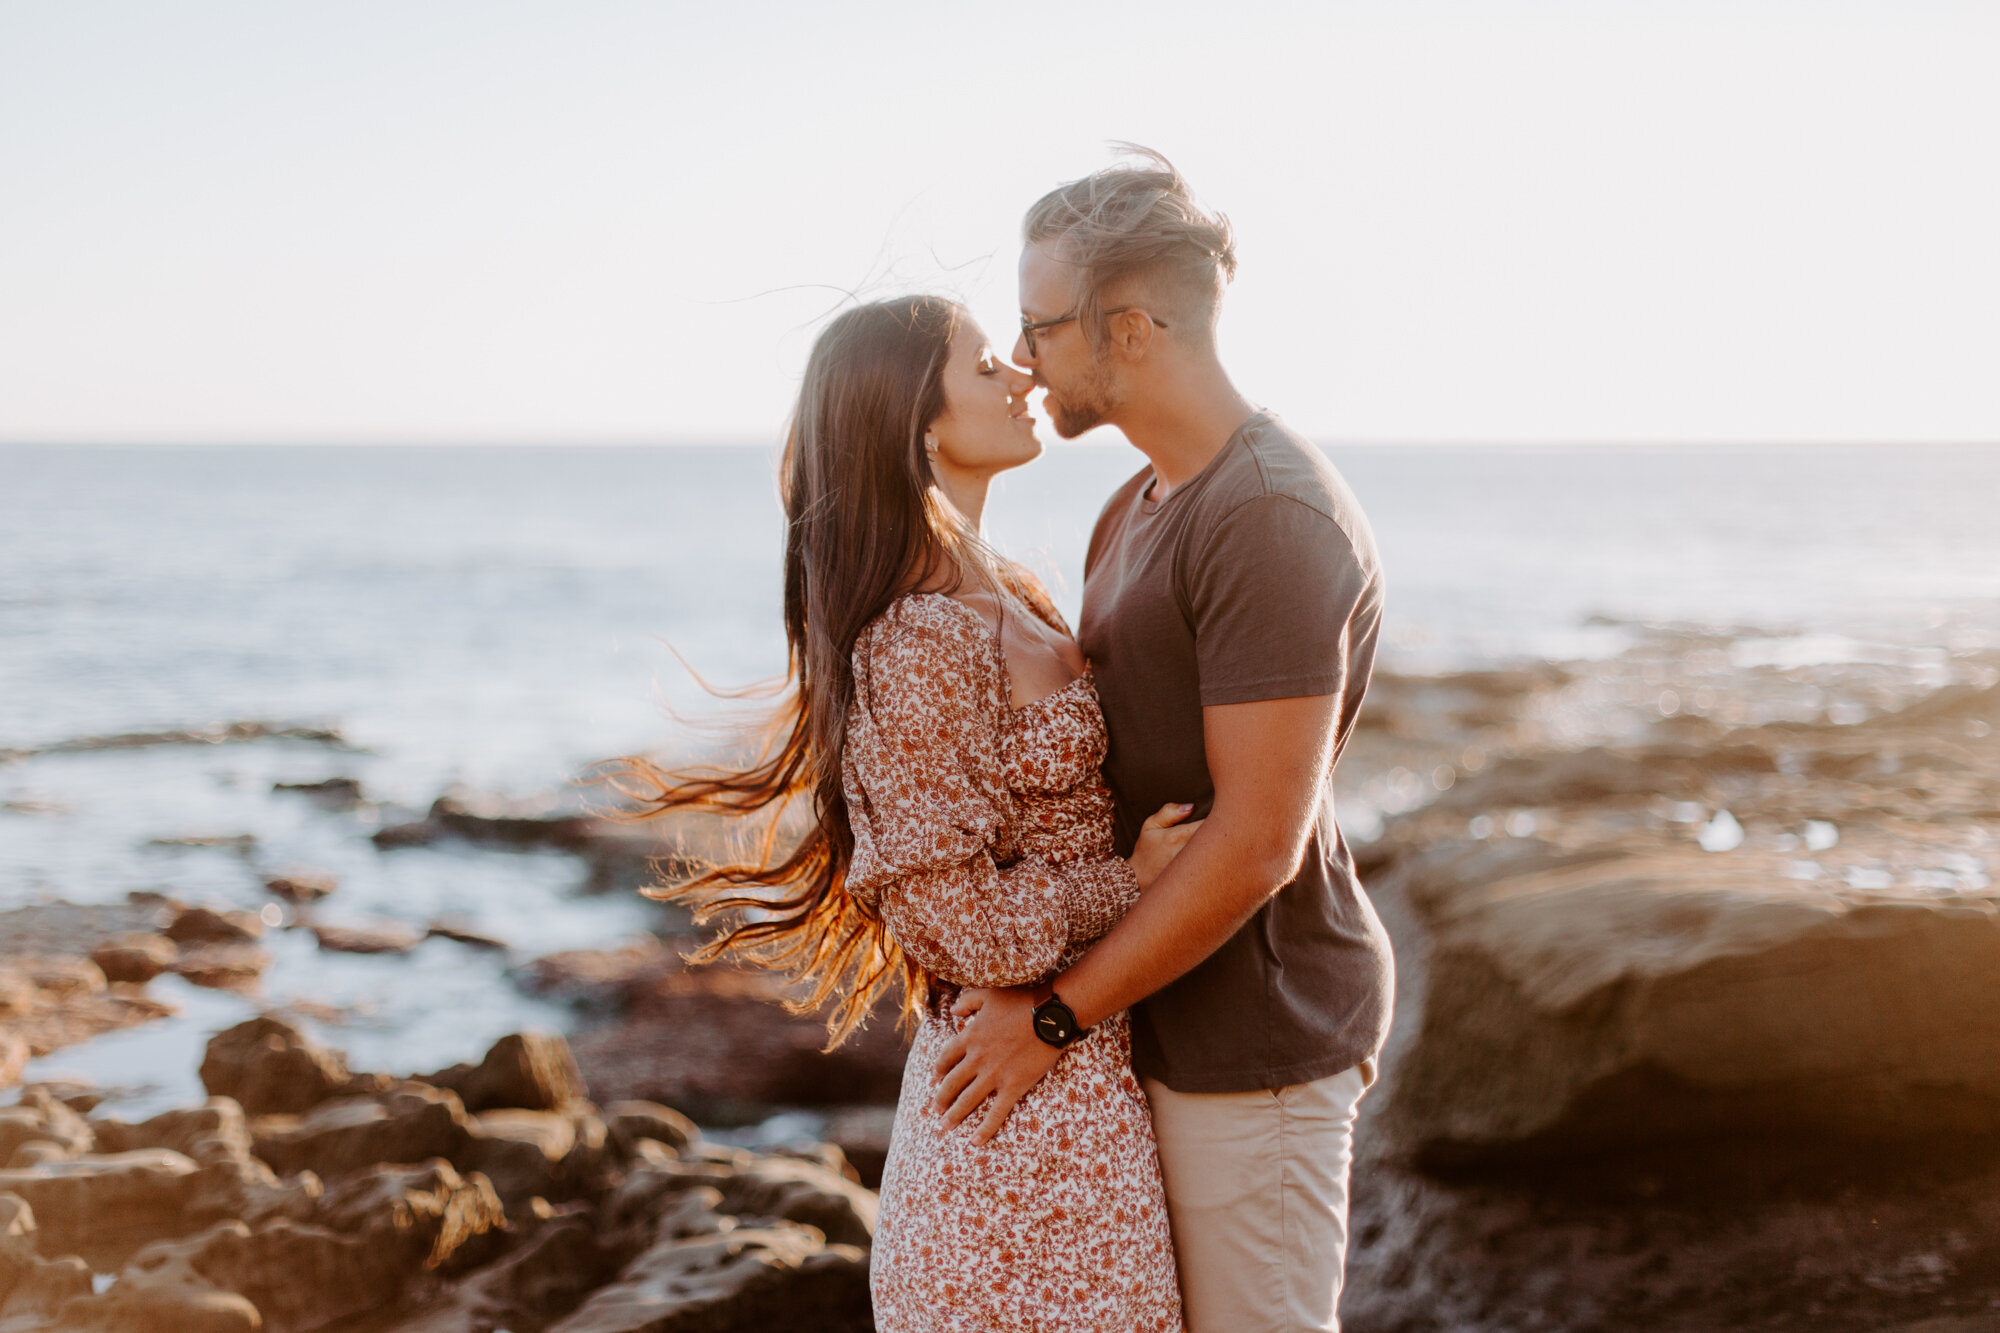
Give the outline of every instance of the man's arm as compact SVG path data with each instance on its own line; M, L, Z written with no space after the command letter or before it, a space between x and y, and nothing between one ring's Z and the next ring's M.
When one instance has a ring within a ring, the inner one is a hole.
M1297 873L1331 766L1341 696L1333 694L1204 707L1204 744L1216 796L1204 824L1122 921L1054 984L1083 1026L1089 1026L1159 990L1207 958ZM996 1100L976 1134L981 1143L991 1140L1020 1098L1053 1066L1060 1053L1033 1036L1028 990L968 992L958 1010L973 1015L965 1030L947 1045L936 1067L936 1100L950 1126L962 1121L989 1095Z

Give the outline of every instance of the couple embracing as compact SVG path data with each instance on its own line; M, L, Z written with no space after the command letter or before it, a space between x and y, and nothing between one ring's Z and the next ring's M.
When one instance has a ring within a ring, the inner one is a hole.
M1328 782L1368 685L1382 604L1380 570L1368 526L1348 488L1316 448L1238 394L1217 358L1218 304L1236 263L1228 222L1201 209L1167 160L1149 153L1053 190L1027 213L1020 271L1021 336L1002 360L962 306L927 296L864 305L838 315L813 346L783 457L790 694L771 748L745 769L648 775L651 808L767 812L803 797L816 817L809 835L681 888L730 923L709 949L790 970L842 1037L890 992L917 1023L882 1186L870 1282L882 1332L1034 1330L1149 1333L1337 1329L1353 1125L1389 1021L1392 957L1331 811ZM1037 386L1060 436L1115 424L1149 461L1106 502L1088 548L1081 623L1072 634L1041 584L982 540L981 517L991 478L1040 454L1026 395Z

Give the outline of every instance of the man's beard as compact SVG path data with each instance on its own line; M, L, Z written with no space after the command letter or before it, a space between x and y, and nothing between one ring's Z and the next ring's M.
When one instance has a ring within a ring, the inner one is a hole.
M1112 408L1108 367L1098 361L1070 390L1059 393L1050 387L1044 405L1050 409L1052 422L1057 433L1062 439L1072 439L1105 422Z

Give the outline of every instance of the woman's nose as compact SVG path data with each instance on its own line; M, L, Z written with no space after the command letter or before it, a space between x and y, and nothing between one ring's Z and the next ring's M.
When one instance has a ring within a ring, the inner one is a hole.
M1020 370L1017 366L1009 365L1005 367L1006 382L1011 396L1018 398L1024 396L1034 385L1033 374Z

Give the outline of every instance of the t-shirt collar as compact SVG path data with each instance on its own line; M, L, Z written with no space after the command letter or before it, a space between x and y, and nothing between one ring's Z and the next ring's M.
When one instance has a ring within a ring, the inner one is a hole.
M1158 481L1157 471L1153 472L1142 487L1137 497L1141 512L1147 515L1155 514L1166 504L1201 485L1217 466L1253 428L1273 418L1268 409L1258 407L1237 426L1223 446L1200 471L1177 488L1164 500L1154 500L1153 493Z

